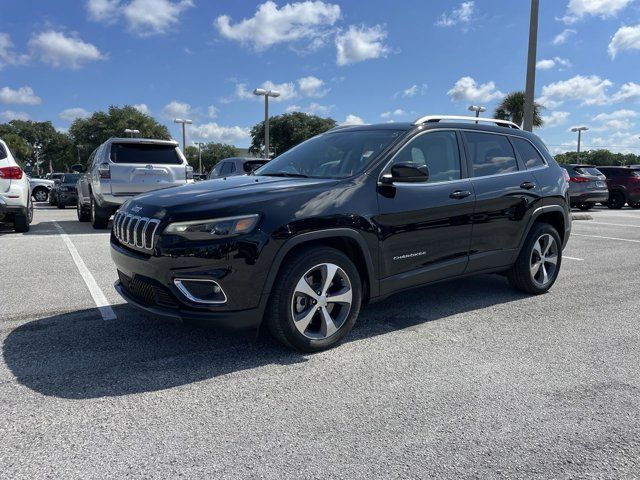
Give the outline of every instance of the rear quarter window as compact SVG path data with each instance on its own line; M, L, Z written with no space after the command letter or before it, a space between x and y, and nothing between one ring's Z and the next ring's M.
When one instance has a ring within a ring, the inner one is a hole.
M177 151L176 147L172 145L123 143L114 143L111 147L111 153L110 157L112 162L117 163L140 164L165 164L178 165L182 164L182 160Z
M522 159L527 169L535 168L544 166L545 162L535 147L528 141L524 139L515 137L511 137L512 142L516 150Z

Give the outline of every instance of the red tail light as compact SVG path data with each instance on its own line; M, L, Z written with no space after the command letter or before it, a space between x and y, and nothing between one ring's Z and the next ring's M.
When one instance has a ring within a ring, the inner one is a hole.
M23 172L21 168L16 166L10 167L4 167L0 168L0 178L5 179L11 179L18 180L22 178Z
M583 177L570 177L570 181L576 183L584 183L591 182L591 180L587 178Z

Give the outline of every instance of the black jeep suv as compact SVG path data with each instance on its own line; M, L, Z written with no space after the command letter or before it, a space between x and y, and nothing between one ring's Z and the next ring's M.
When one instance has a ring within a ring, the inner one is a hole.
M127 201L114 217L110 249L120 277L114 286L127 301L152 313L237 327L259 326L263 321L277 339L302 351L316 351L334 346L350 332L364 304L409 288L478 273L505 273L514 287L532 294L543 294L555 283L571 228L567 178L539 138L506 121L492 120L486 126L466 117L424 117L413 123L339 127L313 138L284 153L250 175L230 177L147 193Z

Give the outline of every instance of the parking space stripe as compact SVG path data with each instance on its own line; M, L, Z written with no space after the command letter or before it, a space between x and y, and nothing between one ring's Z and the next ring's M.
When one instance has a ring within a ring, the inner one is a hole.
M635 243L640 243L640 240L626 239L621 238L604 236L594 235L579 234L571 232L571 236L577 236L595 238L614 240Z
M584 259L563 255L562 258L563 259L565 259L577 261L584 261Z
M598 225L618 226L623 227L640 228L640 225L619 224L615 223L602 222L594 221L589 221L591 222L585 222L583 225L597 224Z
M84 262L72 241L60 225L54 221L54 225L68 249L101 315L104 320L115 320L117 318L107 299Z

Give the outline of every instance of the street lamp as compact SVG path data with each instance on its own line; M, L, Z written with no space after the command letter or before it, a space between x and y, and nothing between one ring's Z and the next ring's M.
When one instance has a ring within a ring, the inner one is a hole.
M136 135L140 134L140 131L136 129L128 129L128 128L124 130L125 135L126 134L130 134L130 137L133 138L134 134Z
M265 96L265 149L266 159L270 159L269 148L269 124L268 101L269 96L275 98L280 96L280 93L276 91L260 88L256 88L253 92L254 95L261 96Z
M78 163L81 163L81 159L80 152L81 148L85 147L84 146L79 144L77 144L78 159Z
M203 142L194 142L194 144L198 146L198 150L199 166L199 173L202 174L202 163L201 150L201 146L206 144Z
M188 119L182 119L176 118L173 123L182 124L182 128L183 146L183 152L187 151L186 150L186 140L185 125L188 124L192 124L193 122L192 120Z
M581 135L582 131L587 131L589 127L583 126L579 127L575 127L571 128L572 133L573 132L577 132L578 134L577 153L579 157L580 152L581 142Z
M537 41L539 0L531 0L530 24L529 33L528 54L526 80L525 95L523 118L523 129L526 131L533 131L534 110L535 112L534 103L535 79L536 69Z
M470 111L474 111L475 113L475 117L478 118L480 113L486 111L486 108L482 106L478 106L472 105L468 107L469 112Z

